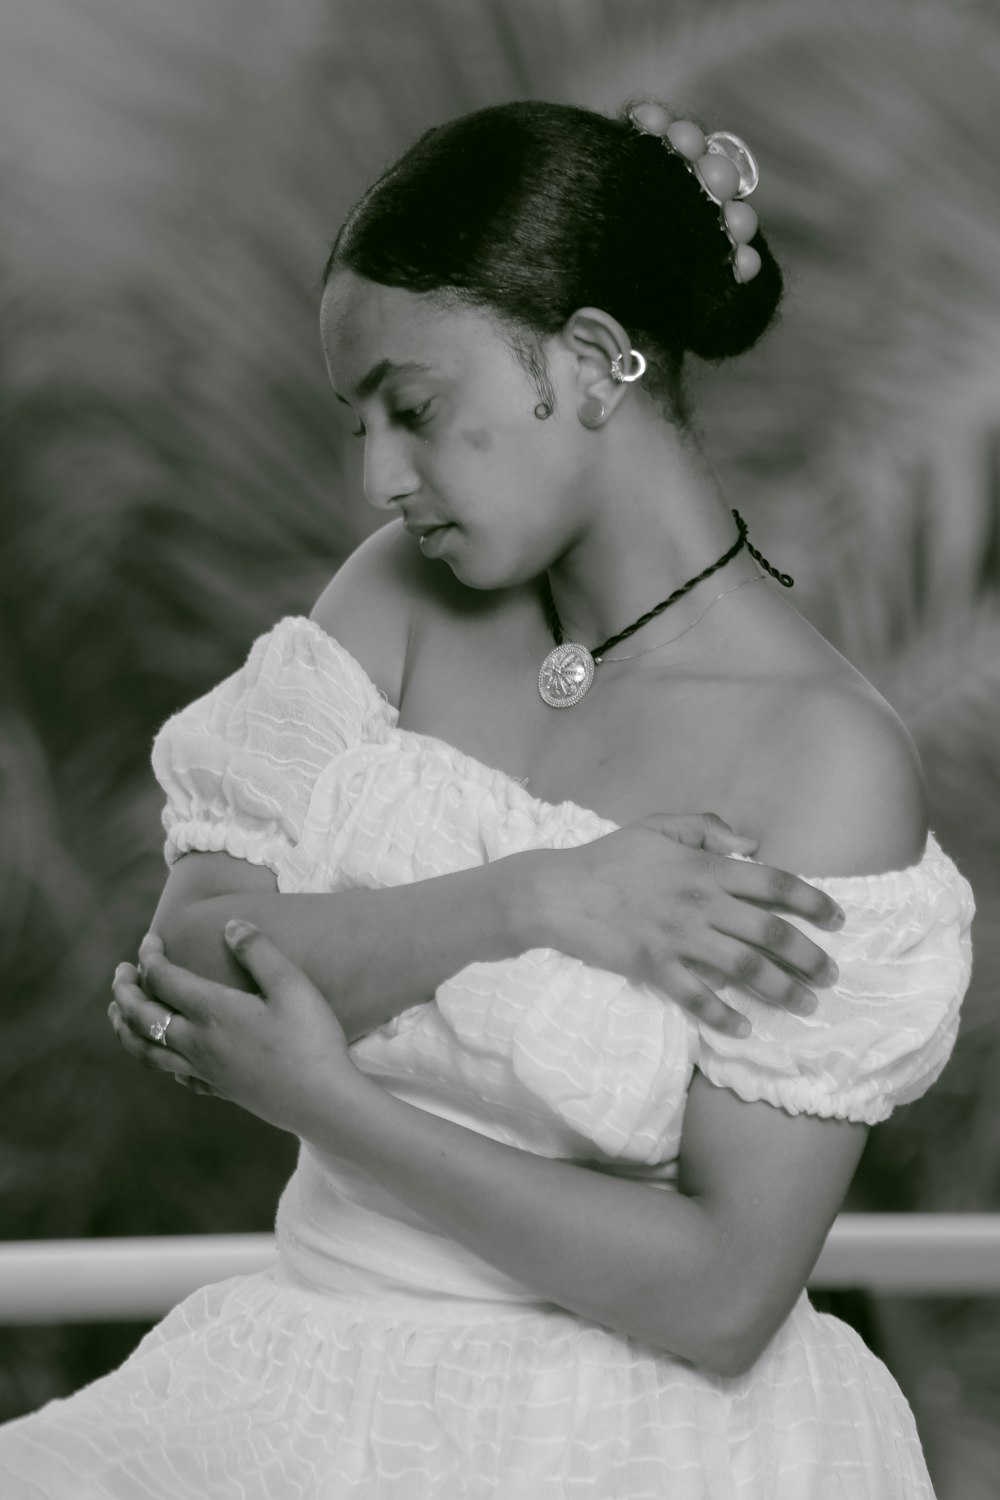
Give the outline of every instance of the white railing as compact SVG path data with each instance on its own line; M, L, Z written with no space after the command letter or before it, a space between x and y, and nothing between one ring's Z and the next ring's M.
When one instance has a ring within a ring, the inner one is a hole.
M0 1325L143 1320L157 1318L199 1286L263 1268L275 1261L274 1239L269 1233L236 1235L0 1242ZM903 1296L1000 1294L1000 1214L843 1214L836 1220L807 1285L811 1288L855 1287Z

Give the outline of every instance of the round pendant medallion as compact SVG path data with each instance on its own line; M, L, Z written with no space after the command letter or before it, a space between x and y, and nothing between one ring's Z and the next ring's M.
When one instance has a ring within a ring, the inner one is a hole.
M538 689L541 697L548 705L557 708L572 706L581 700L591 686L594 676L594 660L586 647L574 642L565 642L551 650L542 663L538 679Z

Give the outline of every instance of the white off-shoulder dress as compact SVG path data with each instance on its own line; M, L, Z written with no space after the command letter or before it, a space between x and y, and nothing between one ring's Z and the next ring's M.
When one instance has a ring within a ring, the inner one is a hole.
M912 1412L888 1369L845 1322L815 1310L805 1292L751 1370L724 1378L558 1307L462 1247L349 1163L304 1145L277 1209L274 1267L203 1288L175 1307L115 1372L0 1429L0 1494L7 1500L564 1500L933 1500ZM785 1110L877 1123L931 1086L951 1055L970 969L971 888L932 836L919 865L880 875L816 879L848 912L846 928L821 940L840 965L840 980L804 1019L730 989L725 998L753 1022L746 1040L719 1034L655 992L548 948L463 969L422 1002L351 1046L354 1062L399 1098L493 1138L543 1156L589 1161L673 1192L687 1091L695 1068L747 1101L764 1100ZM272 869L283 893L401 885L536 847L571 848L617 826L575 803L545 804L511 778L434 737L406 730L355 658L311 620L291 615L256 639L242 668L165 723L153 743L153 768L164 790L167 862L190 850L222 851Z

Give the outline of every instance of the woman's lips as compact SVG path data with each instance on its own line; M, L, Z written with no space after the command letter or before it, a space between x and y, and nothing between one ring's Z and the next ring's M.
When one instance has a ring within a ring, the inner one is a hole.
M450 531L454 523L445 523L426 532L419 537L419 544L424 553L434 547L443 537L445 532Z

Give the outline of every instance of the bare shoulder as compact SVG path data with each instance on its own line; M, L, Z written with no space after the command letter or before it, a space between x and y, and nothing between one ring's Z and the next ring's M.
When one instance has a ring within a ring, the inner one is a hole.
M375 530L348 556L318 598L309 617L350 652L393 705L400 704L410 635L418 611L441 585L433 564L424 559L398 519Z
M892 707L859 674L854 678L834 677L797 688L786 696L785 711L775 719L770 736L776 769L757 859L808 875L875 874L920 862L928 832L926 789L919 757L910 735Z

